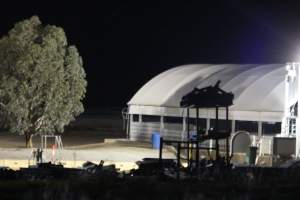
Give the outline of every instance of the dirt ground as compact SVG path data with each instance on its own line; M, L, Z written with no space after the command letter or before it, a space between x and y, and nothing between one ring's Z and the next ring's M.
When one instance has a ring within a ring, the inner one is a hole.
M84 114L79 117L67 127L66 126L65 132L61 135L62 141L64 148L86 145L103 143L105 138L126 138L126 134L123 125L123 121L121 113L121 110L114 110L112 111L103 111L95 114L90 112ZM2 131L0 134L0 148L25 148L25 136L10 133L7 131ZM41 137L38 135L33 137L33 148L39 148L41 144ZM48 143L50 146L55 141L50 139Z
M122 133L103 132L91 131L69 131L61 135L62 141L64 148L79 146L84 145L103 143L105 138L126 138L126 135ZM0 148L24 148L25 146L25 137L21 135L12 134L8 132L0 132ZM41 137L38 135L33 137L33 147L35 148L39 148L41 144ZM54 144L54 140L52 139L48 139L48 145Z
M135 142L127 140L122 118L121 113L116 112L114 113L107 113L100 115L83 115L74 122L69 125L61 136L64 151L57 150L54 157L53 157L51 148L54 143L54 139L47 139L48 149L43 150L43 157L44 161L56 160L61 161L68 167L80 167L84 161L92 161L97 163L103 160L107 163L113 163L121 169L126 170L136 167L135 162L141 160L146 157L153 158L158 158L158 150L152 148L150 141L147 143ZM0 134L0 166L7 166L13 169L17 169L21 167L25 167L33 160L32 153L34 149L41 147L41 136L38 135L33 137L33 149L25 148L25 137L21 135L13 134L3 130ZM167 148L163 150L163 158L175 158L175 153Z

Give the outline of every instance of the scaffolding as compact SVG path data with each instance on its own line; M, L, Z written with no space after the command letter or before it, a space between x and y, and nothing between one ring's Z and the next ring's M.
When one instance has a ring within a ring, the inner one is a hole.
M220 81L218 81L215 86L211 86L200 89L196 88L191 92L184 96L183 96L181 101L180 106L187 109L187 138L181 141L169 140L165 140L161 137L160 143L159 160L162 161L162 153L163 145L166 144L175 143L177 148L177 163L179 168L181 155L180 154L181 150L186 150L187 154L187 158L188 168L195 166L197 170L199 166L199 150L205 149L211 152L211 150L215 150L215 159L218 160L222 157L220 155L219 144L219 140L224 139L226 140L226 152L225 161L228 166L230 164L229 145L230 130L229 121L229 112L228 107L232 105L234 96L232 93L228 93L224 91L219 88ZM199 108L215 108L215 125L214 129L210 130L200 130L199 123ZM191 137L189 128L190 124L190 109L192 108L196 109L196 137ZM225 108L225 123L226 125L225 130L221 130L219 124L219 108ZM208 140L215 140L215 146L204 147L200 144ZM190 156L190 152L195 152L196 156Z
M50 159L52 163L60 162L62 159L63 144L62 142L61 135L58 135L49 134L45 135L41 135L41 149L44 153L48 153L49 155L49 150L48 146L50 147L51 153L50 155L51 159ZM54 144L51 145L53 146L49 146L49 139L54 139Z

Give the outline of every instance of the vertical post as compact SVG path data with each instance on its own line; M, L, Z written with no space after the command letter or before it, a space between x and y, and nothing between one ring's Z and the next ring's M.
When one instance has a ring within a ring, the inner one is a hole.
M261 142L263 133L261 132L263 132L262 129L262 121L258 121L258 142ZM259 147L259 155L261 155L261 147ZM255 140L255 145L257 146L258 145ZM270 150L269 152L271 152Z
M132 115L130 114L128 114L127 122L126 131L126 136L129 141L130 138L130 127L132 120Z
M179 177L180 165L180 150L181 152L180 142L177 142L177 179L181 178Z
M297 117L296 115L296 131L296 151L295 149L296 158L299 158L300 156L300 118L299 120L300 107L298 102L297 111L298 115ZM294 90L295 91L297 95L296 96L297 100L299 103L300 96L300 86L299 75L300 77L299 63L293 63L293 67L296 72L296 77L294 78L298 81L295 81L297 84Z
M210 119L208 114L207 113L206 123L206 127L205 134L208 135L209 134L210 124ZM209 142L209 149L210 147L209 152L210 156L209 154L210 157L212 151L213 145L213 139L210 139Z
M236 120L232 119L231 124L231 130L230 141L229 150L230 150L229 154L231 157L233 153L232 148L232 141L235 131L236 131L235 126L235 121Z
M219 108L220 107L216 106L216 112L215 125L215 129L217 133L219 130Z
M236 120L232 119L231 124L231 135L235 133L235 121Z
M162 157L163 143L163 137L160 137L160 142L159 155L159 161L161 168L162 166Z
M293 89L292 85L293 81L292 80L296 77L291 77L289 74L291 73L287 73L285 79L285 97L284 116L282 121L282 125L281 127L282 131L280 132L284 135L282 136L287 136L290 134L289 131L289 123L288 125L289 119L290 111L289 107L291 106L289 101L290 91L291 90ZM291 68L290 63L287 63L286 70L287 68L287 72L289 72ZM293 73L292 73L290 74L295 74ZM292 93L294 92L292 91L291 91Z
M210 124L210 118L207 117L206 120L206 129L205 134L209 135L207 134L209 134Z
M41 147L43 150L43 135L41 135Z
M187 136L189 140L190 138L190 118L189 120L190 116L190 110L188 106L187 109Z
M219 130L218 124L219 126L218 122L219 124L218 120L219 122L219 118L218 114L219 116L218 110L219 112L219 108L220 107L216 106L216 111L215 126L215 131L213 132L217 133ZM219 159L219 141L217 137L216 142L216 159Z
M165 136L164 125L164 116L160 116L160 136Z
M226 108L226 127L225 127L227 132L229 132L229 110L227 105Z
M190 167L190 150L189 146L190 148L190 142L189 144L190 138L190 130L189 132L190 126L190 118L189 120L190 116L190 112L189 112L190 110L188 106L187 109L187 119L186 117L187 123L187 159L188 167Z
M300 157L300 123L299 116L297 116L295 120L296 120L296 152L295 150L296 158L299 159ZM298 105L298 111L299 109L300 105L299 107ZM299 114L299 111L298 112Z
M229 137L227 137L226 140L226 162L229 167L230 162L229 153ZM229 118L228 120L229 116L229 113L228 106L226 106L226 132L230 133L228 132L230 132L229 129Z
M56 136L58 135L54 136L55 142L54 143L56 144L54 144L57 148L58 146L58 136Z
M260 139L262 135L262 121L258 121L258 138Z
M186 116L183 116L182 119L182 129L181 140L186 140L187 137L186 132Z
M199 109L200 108L196 107L196 131L197 135L196 146L196 170L198 170L199 158L199 138L200 140L199 133L199 122L198 124L199 119L198 121L199 115Z
M199 109L197 106L196 111L196 129L197 139L201 138L198 136L200 136L199 129Z

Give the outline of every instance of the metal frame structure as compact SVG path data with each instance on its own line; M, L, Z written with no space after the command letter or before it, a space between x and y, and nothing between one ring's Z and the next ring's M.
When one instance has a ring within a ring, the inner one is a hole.
M199 150L202 149L211 150L215 150L216 154L216 160L220 159L219 142L220 139L226 139L226 162L228 166L230 164L229 147L229 139L230 135L229 124L229 118L228 120L229 112L228 107L233 104L233 94L225 92L219 88L220 81L218 81L216 85L207 87L200 89L196 88L191 92L182 97L182 99L180 103L181 107L185 107L187 110L187 140L178 141L174 140L165 140L161 137L160 146L159 156L160 162L162 159L162 151L164 143L177 143L177 163L179 168L180 162L180 152L183 148L187 150L187 155L188 167L191 167L194 162L197 169L199 165ZM199 108L215 108L215 129L206 131L200 131L199 122ZM196 134L197 134L195 139L191 138L189 126L190 126L190 117L189 115L191 107L196 109ZM220 107L225 107L226 113L225 121L226 125L225 130L219 130L219 111ZM203 147L199 144L208 140L215 140L215 146ZM189 157L190 149L193 153L194 149L196 152L195 159Z
M299 106L300 94L300 79L299 81L300 73L300 63L294 63L296 62L292 63L287 63L286 67L287 73L285 80L285 99L284 116L282 120L282 131L281 136L286 137L296 137L296 145L295 154L298 159L300 156L300 123L299 114L300 110Z
M54 147L52 147L51 152L51 159L52 163L55 163L55 160L57 160L59 161L59 163L62 158L63 145L61 137L61 135L56 135L51 134L47 135L41 135L41 150L46 153L47 153L47 140L50 138L54 138ZM56 149L57 151L57 158L56 155ZM48 153L49 155L49 152ZM56 158L58 159L55 159Z
M43 149L47 149L47 139L50 138L54 138L56 148L62 150L63 150L63 146L61 136L59 135L41 135L41 148Z

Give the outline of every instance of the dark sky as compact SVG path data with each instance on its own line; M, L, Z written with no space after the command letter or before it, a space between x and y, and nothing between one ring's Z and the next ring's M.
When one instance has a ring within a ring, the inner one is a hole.
M6 34L15 22L34 15L38 15L44 24L54 24L64 28L70 43L77 46L83 58L88 81L88 90L85 105L90 108L96 107L123 106L141 86L154 76L165 70L178 65L193 63L261 63L284 62L295 60L298 52L300 58L300 2L283 0L279 1L238 1L234 0L214 1L210 0L184 1L142 1L111 0L87 1L38 1L8 1L0 7L0 35Z

